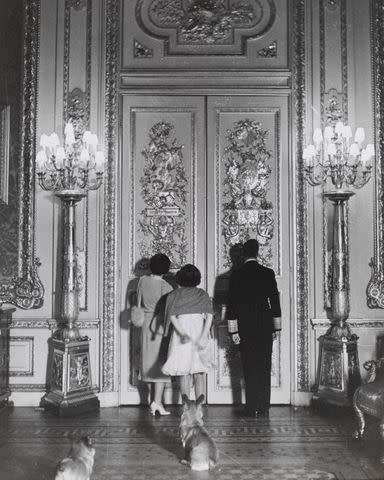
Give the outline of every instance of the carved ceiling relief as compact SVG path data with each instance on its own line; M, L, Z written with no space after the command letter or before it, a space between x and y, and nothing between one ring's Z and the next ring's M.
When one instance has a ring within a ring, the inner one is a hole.
M227 145L225 149L225 171L223 199L222 233L224 238L223 251L226 267L231 266L229 251L231 247L237 243L245 241L250 238L257 238L260 245L259 258L261 263L270 267L272 263L272 246L271 242L274 232L273 204L267 198L271 168L269 163L273 154L266 148L266 139L269 132L263 129L260 123L246 119L235 123L232 129L227 131Z
M165 38L165 53L172 54L179 53L178 47L189 46L208 47L214 45L222 47L229 46L231 50L227 52L224 47L220 49L219 54L233 53L238 54L244 54L244 39L257 37L267 32L271 27L275 18L276 8L273 0L139 0L136 9L136 18L143 31L152 36ZM189 54L203 54L208 52L204 48L188 50ZM233 45L237 49L236 53L232 50Z
M168 255L171 260L172 268L178 268L186 262L188 250L188 242L186 232L186 224L185 211L187 191L187 181L182 152L183 146L178 144L176 139L171 140L171 132L175 127L167 122L158 122L150 130L149 134L150 140L148 146L142 151L145 161L143 172L140 181L142 188L142 197L146 205L139 217L139 229L143 234L139 243L139 252L141 257L148 258L154 254L160 252Z

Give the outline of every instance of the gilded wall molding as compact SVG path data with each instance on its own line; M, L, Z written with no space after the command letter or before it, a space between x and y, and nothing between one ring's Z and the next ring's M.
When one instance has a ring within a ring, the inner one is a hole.
M92 32L92 0L65 0L64 27L64 48L63 71L63 123L67 123L70 119L73 124L76 138L80 138L83 134L85 130L89 130L91 93L91 80ZM85 91L77 87L69 91L70 77L70 58L71 16L72 10L79 12L86 9L86 48L85 71ZM80 311L87 311L88 307L88 267L89 199L88 193L84 200L84 207L83 211L84 218L83 222L85 227L83 233L85 238L83 244L85 261L81 272L82 282L82 289Z
M60 322L56 319L17 319L13 318L10 325L11 328L44 329L48 329L53 331L57 330ZM78 320L75 324L81 329L98 328L100 324L100 319L88 319L86 320Z
M107 166L104 178L104 225L103 248L103 342L101 356L103 358L101 387L101 391L115 391L115 374L114 370L115 356L115 325L117 268L116 263L116 210L117 152L118 126L118 87L120 36L120 0L107 0L105 7L105 36L106 40L105 45L105 138Z
M40 6L40 0L24 0L24 7L23 81L22 101L21 140L20 162L18 169L19 187L18 207L19 211L18 228L18 248L19 256L17 276L8 281L0 282L0 305L4 303L12 304L23 309L39 308L43 305L44 289L37 272L37 268L40 264L35 255L35 239L34 234L35 208L35 163L37 100L37 95L39 56Z
M329 1L331 0L320 0L319 7L320 45L320 100L321 122L323 128L328 125L335 125L339 120L346 124L348 121L348 79L347 46L347 31L346 4L345 0ZM339 15L340 21L340 56L341 92L334 88L330 88L326 89L326 59L325 52L326 32L325 17L327 9L334 15ZM322 194L322 227L323 259L323 301L324 309L329 309L331 304L332 276L332 252L328 250L328 217L329 213L328 208L329 202L326 197ZM346 232L348 243L348 206L347 204L346 219L347 228ZM325 185L322 185L322 193L324 193Z
M29 369L22 371L12 371L10 368L9 375L12 377L26 377L34 375L34 337L30 336L10 336L10 346L12 342L24 342L29 344Z
M307 184L304 173L304 164L302 156L305 136L306 114L306 64L305 35L306 31L305 18L305 0L296 0L293 4L293 62L292 66L293 82L293 106L294 118L296 169L295 179L296 183L295 199L296 203L296 229L295 233L296 245L295 273L296 283L296 368L297 375L296 382L296 391L309 391L309 357L308 334L308 226L307 197Z
M348 323L353 329L358 328L369 328L384 329L384 319L372 320L348 319ZM321 319L311 319L311 326L315 329L319 328L324 329L329 329L329 321L326 317Z
M28 383L24 384L18 383L10 383L10 390L13 392L43 392L48 390L49 389L49 385L43 384L38 384Z
M374 116L374 138L376 157L375 187L374 236L374 254L370 262L371 270L371 276L366 290L367 302L368 308L384 308L384 272L383 268L384 250L384 203L383 198L384 194L383 190L384 174L384 102L384 6L381 0L371 0L371 47L372 53L371 57L372 61L372 100Z

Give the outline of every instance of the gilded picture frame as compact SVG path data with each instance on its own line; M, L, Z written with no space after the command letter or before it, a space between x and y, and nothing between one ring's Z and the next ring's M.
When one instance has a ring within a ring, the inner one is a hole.
M9 171L9 161L10 139L10 105L0 105L0 203L4 204L8 204L8 193Z
M23 0L23 35L22 96L20 100L22 105L20 123L20 153L18 157L18 163L15 167L17 171L17 198L13 207L18 209L17 230L17 261L16 274L10 277L0 279L0 307L4 304L11 304L23 309L39 308L43 305L44 289L37 272L39 261L35 256L34 220L35 216L35 163L37 102L38 68L39 60L40 0ZM0 225L0 230L5 226Z

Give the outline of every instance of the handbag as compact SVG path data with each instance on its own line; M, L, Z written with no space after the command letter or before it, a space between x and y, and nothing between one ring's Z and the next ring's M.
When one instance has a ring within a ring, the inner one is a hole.
M140 328L143 326L145 317L144 309L140 306L141 304L141 293L138 287L137 304L138 305L133 305L131 308L131 320L134 326Z
M139 306L132 306L131 311L131 320L134 326L140 328L143 326L145 317L143 308Z

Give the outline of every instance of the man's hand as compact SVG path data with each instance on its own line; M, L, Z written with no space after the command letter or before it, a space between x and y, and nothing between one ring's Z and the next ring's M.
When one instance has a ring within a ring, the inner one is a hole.
M239 335L238 333L234 333L233 335L232 333L232 340L235 345L239 345L241 340Z

